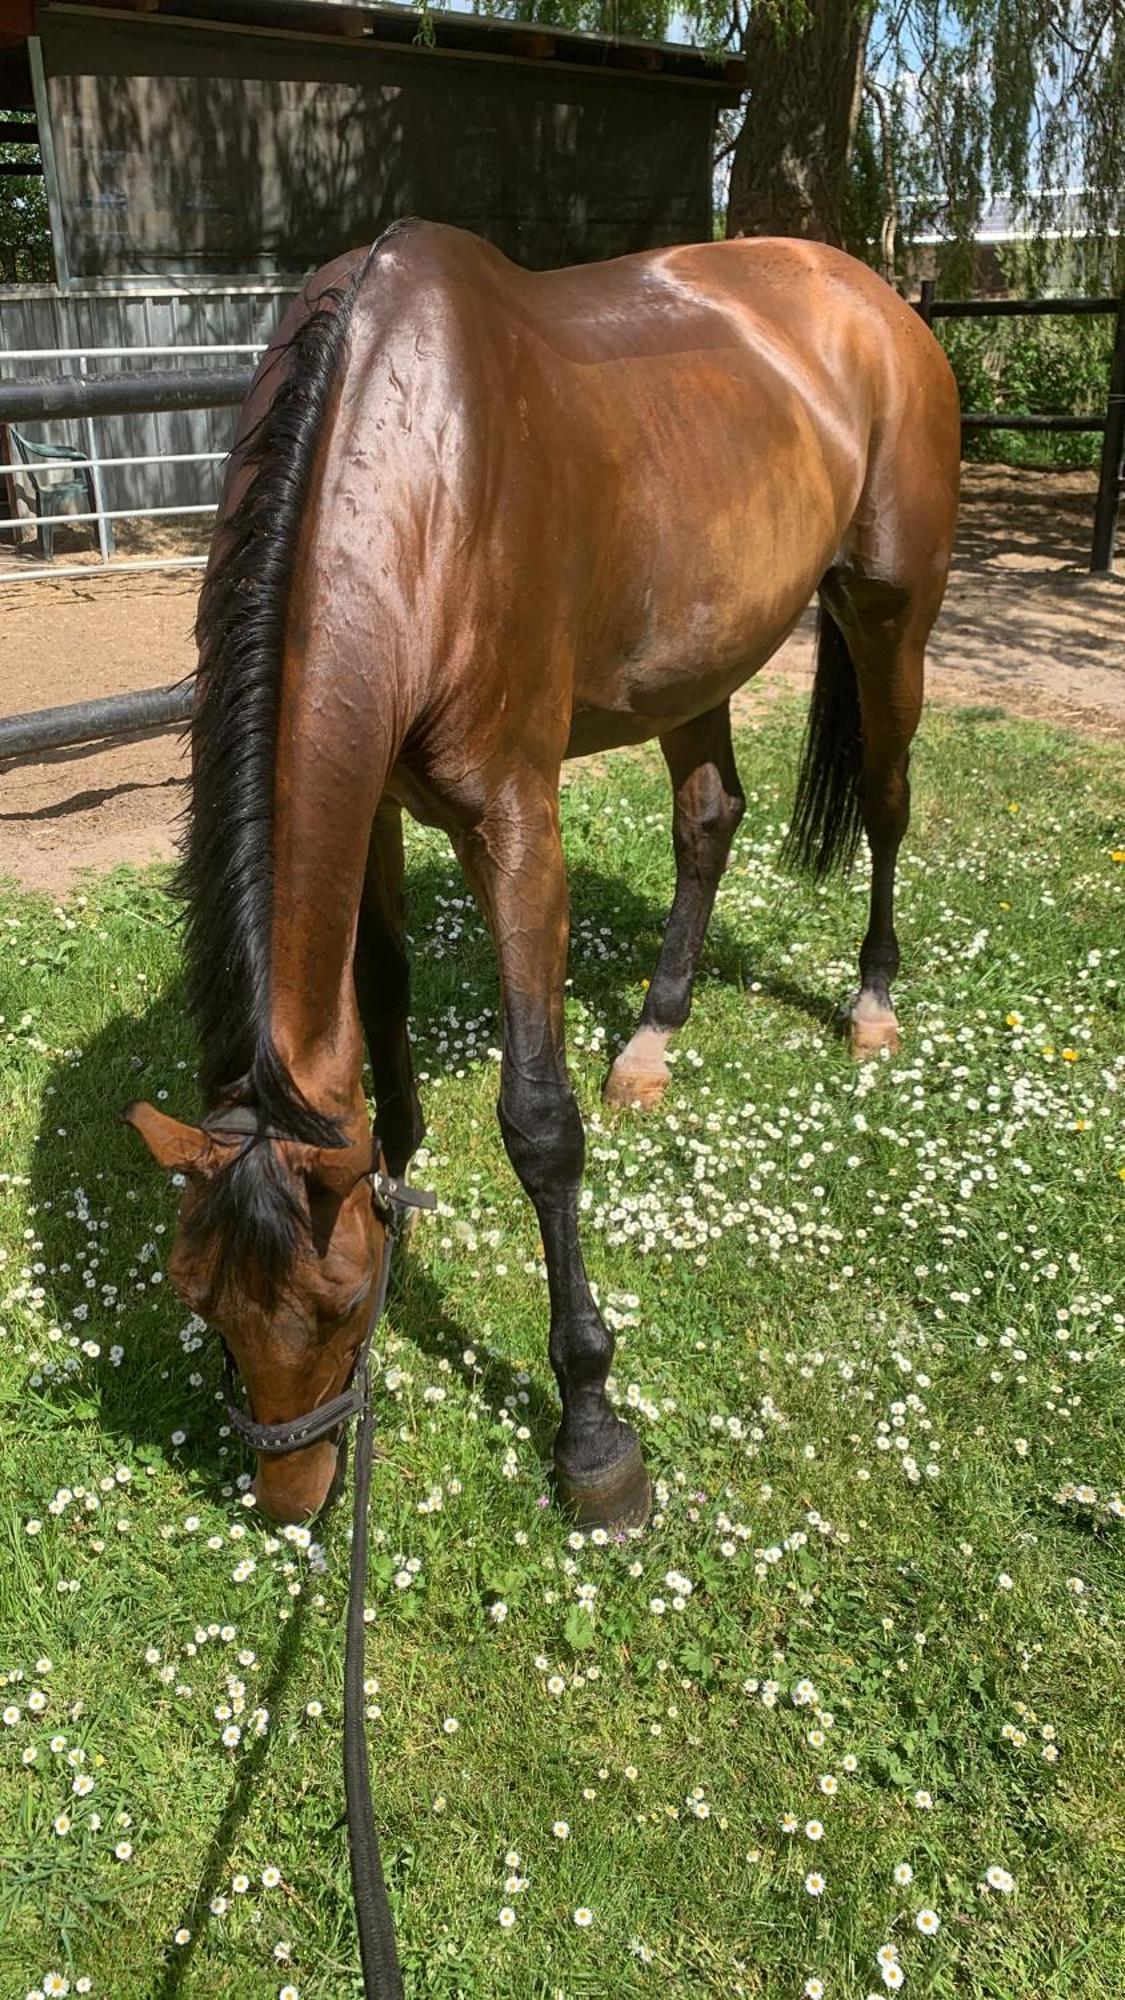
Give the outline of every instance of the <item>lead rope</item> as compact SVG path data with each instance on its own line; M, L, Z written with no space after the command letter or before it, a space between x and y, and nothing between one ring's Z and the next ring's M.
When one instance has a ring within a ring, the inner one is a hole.
M364 1603L368 1566L367 1530L374 1438L369 1352L372 1338L384 1308L398 1220L386 1232L380 1277L362 1360L361 1401L356 1442L352 1539L346 1637L344 1707L344 1777L350 1868L366 2000L404 2000L404 1989L375 1825L364 1723Z
M230 1427L261 1453L283 1456L342 1429L352 1416L358 1414L345 1657L344 1720L344 1779L350 1868L366 2000L404 2000L404 1990L374 1820L364 1721L364 1601L368 1568L367 1530L374 1441L374 1419L371 1390L370 1348L385 1306L394 1247L406 1209L436 1208L436 1196L376 1170L370 1177L373 1199L386 1221L381 1266L366 1330L348 1386L328 1403L286 1423L261 1424L238 1404L234 1359L223 1341L227 1412ZM209 1128L247 1137L237 1124Z

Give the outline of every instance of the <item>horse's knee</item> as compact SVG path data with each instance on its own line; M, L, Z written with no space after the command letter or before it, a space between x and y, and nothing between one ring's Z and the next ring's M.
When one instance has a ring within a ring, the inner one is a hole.
M905 756L895 763L865 770L861 798L861 813L869 844L873 852L890 847L896 850L909 826L911 793L907 773L907 760Z
M702 766L678 799L674 831L674 847L678 865L690 865L701 874L721 873L737 828L745 812L745 799L740 787L729 791L713 765Z
M584 1130L575 1097L562 1076L539 1074L505 1061L497 1110L505 1147L519 1179L538 1207L574 1190L582 1177L585 1149Z

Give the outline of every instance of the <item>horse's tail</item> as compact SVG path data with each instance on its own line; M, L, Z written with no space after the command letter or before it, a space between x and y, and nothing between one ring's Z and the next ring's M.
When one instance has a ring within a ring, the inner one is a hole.
M855 669L843 632L823 605L819 612L815 679L802 751L794 808L782 851L783 862L822 878L837 868L845 872L853 862L861 836L862 734L860 703Z

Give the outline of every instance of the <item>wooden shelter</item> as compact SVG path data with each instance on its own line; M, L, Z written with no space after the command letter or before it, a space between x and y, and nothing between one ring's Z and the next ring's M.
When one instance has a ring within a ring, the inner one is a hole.
M596 258L711 235L713 134L717 107L738 100L742 65L708 59L696 51L440 12L424 17L403 7L314 0L136 0L133 6L101 7L78 0L38 0L26 37L11 36L0 74L8 109L16 109L22 61L37 117L59 282L62 286L298 274L375 235L398 215L414 214L471 227L532 268Z

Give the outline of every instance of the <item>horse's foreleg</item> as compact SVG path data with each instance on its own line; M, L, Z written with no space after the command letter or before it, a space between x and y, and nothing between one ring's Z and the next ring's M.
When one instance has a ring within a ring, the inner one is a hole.
M670 1076L664 1058L670 1037L688 1018L697 966L716 893L745 804L731 745L729 703L725 703L659 738L672 781L674 800L673 841L676 865L676 890L656 971L648 989L637 1031L616 1059L603 1093L608 1103L649 1107L658 1103Z
M577 1204L585 1147L581 1117L567 1077L564 1047L563 1000L568 939L568 900L558 821L557 788L538 778L521 777L458 843L459 855L489 922L499 958L503 1014L503 1052L498 1112L506 1150L538 1216L547 1267L551 1314L549 1354L562 1397L562 1419L553 1450L560 1497L584 1526L642 1526L650 1507L650 1488L636 1436L612 1411L604 1392L615 1346L591 1295L579 1241Z
M413 1073L408 1024L409 1004L409 967L405 948L403 879L404 867L401 807L387 799L379 807L374 820L359 910L354 962L356 996L373 1074L377 1126L388 1170L394 1175L403 1175L425 1129Z

